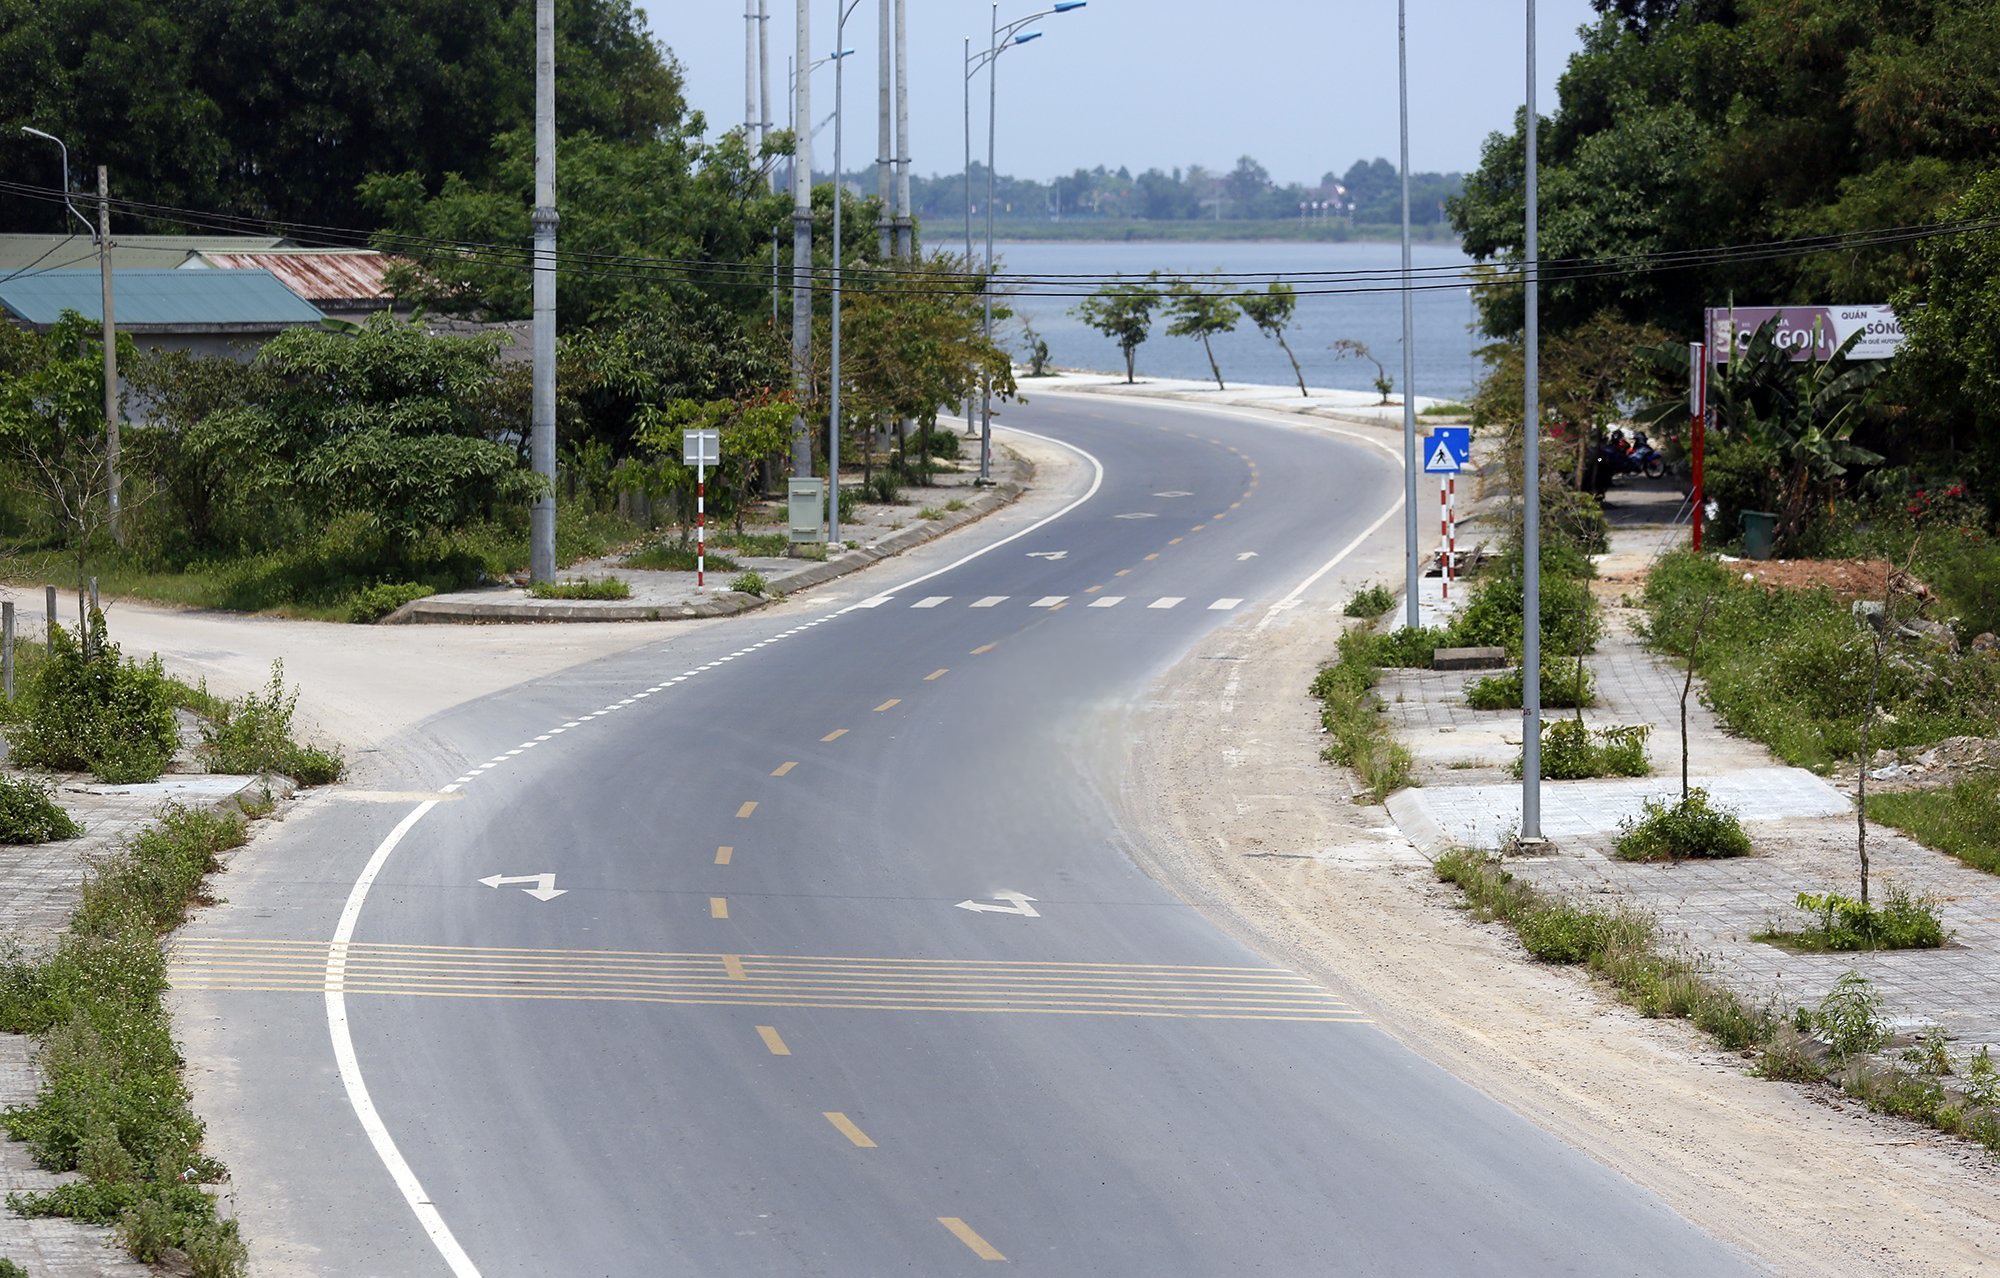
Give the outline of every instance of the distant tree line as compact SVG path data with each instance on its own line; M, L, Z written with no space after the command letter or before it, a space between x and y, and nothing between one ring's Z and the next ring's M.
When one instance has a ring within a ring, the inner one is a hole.
M1336 219L1355 224L1381 224L1401 221L1401 184L1397 167L1384 159L1358 160L1343 173L1326 172L1317 184L1277 183L1259 161L1245 155L1228 171L1196 165L1164 171L1154 167L1135 175L1126 167L1082 169L1046 181L995 175L995 200L999 216L1012 219L1085 218L1166 221L1264 221L1309 218ZM965 209L965 174L953 173L912 180L912 199L917 213L938 229L963 220ZM1461 192L1463 180L1459 173L1412 173L1411 186L1412 221L1433 226L1448 220L1447 203ZM973 205L983 211L986 195L986 169L976 160L971 173Z

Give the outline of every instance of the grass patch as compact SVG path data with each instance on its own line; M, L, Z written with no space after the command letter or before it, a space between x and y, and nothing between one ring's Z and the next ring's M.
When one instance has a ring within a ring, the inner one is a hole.
M1867 803L1867 818L1906 832L1929 847L1948 854L1986 872L2000 874L2000 776L1966 779L1942 788L1894 794L1870 794Z
M1453 646L1450 632L1438 628L1403 627L1386 633L1355 629L1342 635L1341 642L1342 657L1380 668L1431 668L1436 648Z
M1646 799L1639 817L1625 820L1615 845L1618 856L1626 860L1647 861L1699 858L1725 858L1749 855L1753 847L1734 812L1711 806L1707 791L1699 787L1691 787L1685 797L1670 804L1656 799Z
M1811 926L1793 930L1779 929L1775 924L1751 939L1809 952L1842 952L1941 948L1956 934L1945 929L1932 899L1913 897L1901 886L1891 885L1879 907L1835 893L1797 895L1796 907L1814 920Z
M1544 779L1583 779L1607 776L1636 777L1647 775L1650 770L1645 750L1650 724L1592 728L1576 717L1543 721L1541 729L1540 771ZM1523 774L1525 750L1512 767L1515 776Z
M223 1168L202 1152L203 1125L193 1113L162 997L168 983L162 939L205 894L204 877L217 867L220 852L245 840L242 818L167 805L157 824L93 865L68 929L48 952L31 956L16 949L0 955L0 1029L36 1036L42 1080L33 1102L0 1113L0 1125L44 1168L83 1177L48 1192L9 1194L8 1205L24 1215L57 1215L114 1225L133 1256L154 1261L176 1247L188 1253L196 1274L240 1275L248 1258L232 1222L217 1220L214 1198L200 1187L224 1178Z
M1322 752L1324 760L1351 768L1361 783L1365 797L1371 802L1381 803L1388 794L1409 784L1414 761L1406 748L1394 741L1382 716L1382 705L1372 689L1378 677L1376 665L1363 654L1372 650L1371 637L1353 631L1341 636L1339 660L1322 668L1311 686L1311 694L1321 701L1321 726L1332 739Z
M1388 587L1376 582L1360 590L1350 597L1343 609L1345 616L1360 618L1378 618L1395 606L1395 597Z
M1423 417L1470 417L1473 411L1469 406L1457 403L1445 403L1426 406L1419 411L1418 416Z
M1544 708L1574 709L1593 706L1596 702L1594 675L1583 662L1559 660L1542 663L1540 674L1540 705ZM1518 668L1478 679L1465 686L1464 694L1469 707L1482 710L1519 709L1523 704L1524 672Z
M737 533L718 530L710 545L725 548L745 557L783 557L788 554L791 544L788 532L758 533ZM843 490L843 498L847 497L847 490Z
M963 499L957 498L953 498L948 500L945 506L946 511L957 512L966 509L967 504Z
M528 590L533 598L549 600L571 600L612 601L629 599L631 595L629 584L622 579L607 577L533 583Z
M741 574L730 583L729 590L761 597L769 589L769 583L762 574L752 570Z
M940 520L944 518L944 511L935 507L926 506L920 509L917 518L924 520Z
M193 691L190 698L203 715L201 757L210 772L247 775L280 774L304 786L328 785L341 779L345 771L344 760L336 749L324 745L302 744L294 738L293 721L299 693L284 686L282 661L274 661L266 688L234 700L217 699L207 692L205 681Z
M1734 731L1768 745L1788 763L1821 771L1858 755L1874 662L1873 633L1856 621L1849 605L1826 591L1771 591L1742 583L1733 570L1711 559L1678 552L1664 557L1651 571L1646 583L1647 637L1658 651L1684 655L1703 600L1713 599L1695 667L1705 682L1707 701ZM2000 731L2000 658L1972 652L1953 654L1926 643L1892 639L1882 666L1878 714L1870 730L1869 747L1889 750L1931 744L1953 735L1988 736Z
M36 777L0 777L0 845L31 845L77 838L83 831L64 809L54 802L51 786Z
M403 583L381 583L358 592L350 602L347 609L346 620L355 624L371 624L389 615L407 603L437 593L432 587L421 583L407 582Z
M695 544L680 540L655 542L624 556L621 562L628 567L638 569L693 572L697 567L697 550ZM741 566L735 559L712 548L718 543L711 542L705 556L704 569L720 572L740 571Z

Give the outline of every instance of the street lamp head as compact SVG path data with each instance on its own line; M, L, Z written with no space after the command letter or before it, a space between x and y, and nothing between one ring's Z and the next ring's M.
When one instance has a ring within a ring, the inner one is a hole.
M1043 33L1039 31L1031 31L1016 34L1012 42L1017 45L1026 43L1041 37Z
M1059 14L1086 7L1087 0L1061 0L1053 6L1053 12Z
M60 140L53 135L31 126L22 126L23 133L39 137L48 140L56 142L60 145Z
M855 50L851 48L847 48L838 51L830 55L830 59L840 59L854 54Z

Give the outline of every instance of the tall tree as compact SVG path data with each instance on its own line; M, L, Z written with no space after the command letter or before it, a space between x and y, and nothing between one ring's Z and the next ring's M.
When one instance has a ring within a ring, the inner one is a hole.
M1169 291L1168 310L1170 321L1167 331L1170 336L1200 338L1219 389L1226 389L1212 346L1212 337L1233 331L1241 313L1237 301L1224 293L1202 289L1185 281L1176 281Z
M1297 300L1296 292L1288 285L1274 280L1263 293L1249 293L1237 300L1241 310L1263 334L1275 340L1291 362L1302 396L1309 395L1301 367L1285 336L1285 331L1295 316Z
M1163 301L1159 289L1151 284L1117 282L1104 285L1072 309L1072 313L1090 327L1117 343L1125 359L1128 385L1135 381L1135 351L1149 338L1153 312Z

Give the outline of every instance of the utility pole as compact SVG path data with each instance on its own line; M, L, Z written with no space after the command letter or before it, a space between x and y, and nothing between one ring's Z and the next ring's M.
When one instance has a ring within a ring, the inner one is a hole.
M1536 0L1526 0L1525 275L1523 469L1523 804L1520 840L1539 844L1542 840L1540 802L1541 742L1540 668L1541 664L1540 581L1539 356L1538 128L1536 97Z
M746 149L754 152L760 117L758 113L757 9L754 0L745 0L745 111L744 116Z
M811 132L810 81L811 77L810 0L797 0L796 29L797 71L794 78L795 151L793 169L793 318L792 349L795 378L800 410L794 422L792 444L793 477L803 479L812 477L812 442L804 410L813 393L810 348L812 324L811 276L812 265L811 156Z
M1414 629L1420 625L1419 593L1420 589L1418 511L1416 494L1417 456L1414 403L1412 395L1414 370L1412 270L1406 19L1406 0L1398 0L1402 223L1401 231L1404 466L1406 557L1406 625Z
M120 428L112 256L107 165L98 165L97 172L99 207L98 244L101 276L103 367L109 529L115 543L122 545L120 471Z
M536 0L535 120L535 207L533 211L531 461L534 471L543 478L547 487L532 507L530 573L532 582L552 581L556 575L555 429L556 257L557 214L555 184L555 39L554 0Z
M895 94L894 34L892 16L892 0L879 0L878 59L878 259L885 262L893 255L895 238L894 203L896 156L893 126L893 106Z
M757 21L759 69L758 73L759 95L758 130L757 142L760 153L768 141L768 137L774 123L771 110L770 81L769 0L757 0ZM774 193L779 189L776 168L774 163L768 172L769 188Z
M914 231L911 207L907 54L906 0L894 0L895 43L896 117L895 158L896 177L895 248L897 256L906 260L914 259Z

